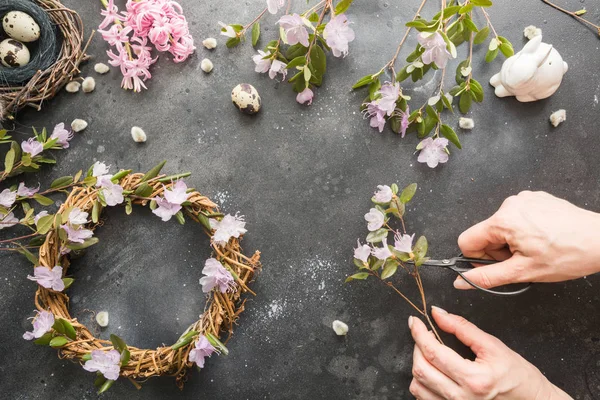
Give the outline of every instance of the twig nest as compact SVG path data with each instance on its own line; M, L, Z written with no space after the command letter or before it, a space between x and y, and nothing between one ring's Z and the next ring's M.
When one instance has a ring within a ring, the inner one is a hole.
M205 73L209 73L213 70L214 66L212 62L212 61L207 58L206 58L201 61L201 68Z
M24 44L17 40L13 39L6 39L0 43L0 60L2 64L6 67L13 68L20 67L24 66L28 64L30 60L30 53L28 48Z
M89 77L85 78L81 85L83 92L88 93L93 92L95 89L96 83L94 78L92 77Z
M341 321L337 320L336 320L332 322L332 327L335 332L338 336L344 336L347 334L349 329L348 325Z
M76 81L71 81L65 86L65 90L70 93L77 93L80 89L81 85L80 82Z
M139 127L135 126L131 128L131 135L134 141L138 143L142 143L147 141L147 136L143 129Z
M26 13L21 11L12 11L3 16L2 25L5 33L12 38L24 42L32 42L38 40L40 37L40 27L32 17Z
M85 120L81 119L76 119L72 121L71 126L72 130L75 132L80 132L87 128L88 124Z
M109 316L108 312L104 311L103 311L96 313L96 322L97 322L99 326L104 327L108 326L109 322Z
M97 63L96 65L95 63L94 69L97 73L101 74L105 74L109 72L110 70L109 66L103 63Z
M474 123L473 119L469 118L461 117L459 120L459 126L461 129L470 130L474 128Z
M261 107L261 99L256 88L251 85L246 83L243 83L236 86L232 91L231 95L233 104L241 111L246 114L250 115L255 114L259 112Z
M214 38L208 38L202 41L202 43L206 49L213 49L217 47L217 40Z
M556 127L563 122L566 121L566 110L564 109L559 109L551 114L550 117L550 123L555 127Z

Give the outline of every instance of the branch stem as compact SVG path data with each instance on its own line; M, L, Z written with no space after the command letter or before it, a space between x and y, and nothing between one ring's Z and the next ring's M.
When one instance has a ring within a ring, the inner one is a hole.
M596 29L599 36L600 36L600 26L597 25L581 17L575 13L565 9L553 3L548 0L542 0L543 2L560 11L580 21L581 22L586 24Z

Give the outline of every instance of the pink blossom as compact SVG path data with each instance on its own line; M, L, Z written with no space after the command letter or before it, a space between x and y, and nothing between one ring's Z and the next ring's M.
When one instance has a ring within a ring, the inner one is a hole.
M285 15L280 18L278 22L283 29L285 33L286 39L287 44L292 45L299 43L306 47L310 46L308 41L309 35L304 23L303 19L296 13L289 15Z
M285 0L267 0L267 5L269 13L274 14L278 12L280 8L284 6L285 2Z
M34 276L28 275L27 279L38 282L37 283L41 286L45 288L54 290L59 292L64 291L65 285L62 279L62 275L63 269L61 266L56 266L53 268L49 268L44 266L34 267Z
M285 78L287 74L287 64L275 59L274 61L273 59L269 72L269 78L274 79L277 75L279 72L282 76L282 80L285 80Z
M117 43L116 45L117 55L111 50L107 50L107 54L109 58L109 64L115 67L120 67L122 75L127 72L125 65L129 60L129 56L127 52L121 43Z
M141 58L148 59L152 59L152 52L151 54L152 47L147 45L148 39L144 37L133 36L130 41L130 45L135 55ZM158 57L152 60L155 62ZM125 61L129 61L128 57ZM126 57L128 55L125 53Z
M10 212L7 214L0 212L0 230L7 228L13 227L19 223L19 219L15 217L13 212Z
M400 128L401 137L404 138L407 130L410 123L409 121L410 111L408 104L406 106L406 111L403 111L397 107L393 114L401 117Z
M117 20L124 17L118 14L118 7L114 4L114 0L108 0L108 4L106 10L101 10L101 15L105 17L101 24L99 25L98 29L105 29L108 25L112 24Z
M166 16L165 11L170 10L165 1L158 2L154 1L138 1L128 0L126 5L127 9L127 14L126 25L132 27L136 36L147 36L155 20L160 18ZM165 10L160 6L166 6Z
M188 188L184 181L180 178L170 189L164 188L163 195L168 202L172 204L176 204L180 205L188 199L189 195L187 192Z
M378 190L374 195L374 200L379 203L388 203L392 200L393 194L392 190L390 186L384 185L379 185L377 186Z
M40 219L45 216L49 215L47 211L45 210L44 210L35 215L34 219L34 223L37 224Z
M362 261L362 262L367 263L368 261L368 257L370 256L371 252L371 247L366 244L361 245L360 241L358 239L357 241L358 247L354 249L354 258L355 258Z
M390 257L392 256L392 254L388 247L387 242L387 238L384 238L382 242L382 247L374 247L372 251L373 256L380 260L385 260Z
M449 157L446 148L449 142L446 138L438 138L434 139L429 137L419 143L416 149L421 151L418 157L418 162L425 163L431 168L435 168L438 164L447 162Z
M69 141L73 138L74 134L73 132L64 128L64 123L59 123L54 127L53 132L50 137L50 139L57 139L56 144L60 145L64 148L69 148Z
M105 163L97 161L93 164L92 169L92 176L95 177L99 178L103 176L107 176L109 172L110 166L107 166Z
M348 43L353 41L355 37L354 31L349 26L348 18L343 14L339 14L339 15L332 17L330 21L327 23L323 32L323 36L326 40L327 45L331 48L334 56L339 57L343 55L345 57L348 53Z
M223 293L234 290L235 286L234 279L231 273L217 260L213 258L210 258L205 261L205 266L202 271L205 276L200 279L199 282L202 286L203 293L208 293L214 288L218 286L219 291Z
M97 30L101 34L103 38L109 45L114 46L120 43L129 43L129 38L128 34L132 32L132 28L128 26L124 27L118 25L114 25L108 30Z
M16 201L17 193L16 191L12 191L9 189L4 189L0 194L0 206L2 206L6 208L10 208L15 202Z
M51 330L55 322L54 315L50 312L44 310L40 312L36 311L37 315L34 319L32 323L33 327L33 331L28 331L23 334L23 339L28 340L38 339Z
M296 101L301 104L311 105L313 100L314 95L313 91L309 88L305 88L302 92L298 93L297 98L296 96Z
M66 233L68 237L68 241L74 243L84 243L86 239L90 239L93 235L93 231L81 227L77 228L73 228L67 224L61 225L61 227Z
M114 206L123 203L124 199L123 192L123 188L118 184L112 182L109 177L105 176L98 180L96 186L102 188L101 192L108 206Z
M261 73L265 73L269 71L271 67L272 62L270 58L264 58L271 56L271 52L265 52L261 50L257 50L259 54L253 56L252 59L255 64L256 64L255 68L255 72Z
M447 49L447 43L439 32L430 33L426 32L421 32L418 36L418 40L421 46L426 49L422 56L422 60L425 65L433 63L440 68L445 68L448 59L452 58L451 54Z
M83 211L77 207L74 207L70 212L68 218L70 224L73 225L82 225L88 223L88 222L87 218L89 214L88 213Z
M120 369L120 353L116 350L113 349L106 352L102 350L93 350L91 353L91 359L85 362L83 366L84 369L90 372L95 372L99 371L107 380L118 380Z
M151 212L159 217L165 222L170 220L172 216L173 216L182 209L181 205L168 202L166 199L158 197L154 198L158 207Z
M237 214L234 216L227 214L219 221L215 219L210 219L211 228L215 230L213 237L213 242L219 245L224 245L233 237L238 238L243 234L247 232L243 216L238 216Z
M222 22L219 21L218 23L222 28L220 34L227 37L233 38L237 37L237 34L234 29L231 25L226 25Z
M374 102L366 103L366 107L363 112L365 118L370 118L370 126L378 129L380 133L383 131L386 122L385 118L386 112L385 110L381 109L377 101L372 101Z
M25 186L24 182L20 182L16 193L18 196L25 197L30 197L37 193L40 187L39 184L37 188L29 188ZM1 198L1 193L0 196Z
M34 157L39 154L43 152L44 148L42 143L38 142L36 138L31 138L26 141L23 141L21 144L22 151L26 153L29 153L31 157Z
M190 351L189 356L189 361L195 363L199 368L203 368L205 361L205 357L210 357L216 350L210 343L204 335L200 335L198 339L195 343L195 348Z
M177 63L185 61L196 49L193 39L191 35L186 35L179 38L180 39L172 44L169 51L174 57L173 62Z
M368 223L368 231L376 231L384 225L385 221L385 216L382 212L375 208L371 208L369 212L363 216Z
M170 47L170 38L172 27L168 18L163 17L155 19L151 28L148 33L148 37L150 41L154 44L157 50L162 51L168 51Z
M412 251L412 245L414 238L415 235L401 234L397 233L395 236L395 242L394 247L397 251L405 253L411 253Z
M379 108L385 111L387 116L391 116L395 110L397 101L400 95L400 85L397 81L394 85L389 82L385 82L381 87L377 93L382 97L376 100Z

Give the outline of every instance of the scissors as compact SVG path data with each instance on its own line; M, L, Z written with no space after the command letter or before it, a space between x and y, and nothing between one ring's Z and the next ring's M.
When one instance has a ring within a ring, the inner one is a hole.
M464 257L461 253L459 256L447 259L436 260L430 259L422 263L422 265L445 268L449 269L455 272L470 285L474 288L484 292L500 296L513 296L521 294L530 289L532 283L527 283L526 286L518 290L512 291L498 291L484 288L476 284L466 277L464 273L473 269L475 267L471 264L483 264L488 265L497 263L500 261L494 260L483 259ZM413 265L415 260L410 260L406 262ZM462 263L465 266L457 266Z

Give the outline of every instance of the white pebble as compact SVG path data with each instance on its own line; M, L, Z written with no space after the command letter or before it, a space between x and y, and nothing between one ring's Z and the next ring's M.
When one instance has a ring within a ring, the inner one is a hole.
M566 121L566 110L562 109L561 109L552 113L550 117L550 121L553 126L556 127L563 122Z
M348 329L348 325L341 321L337 320L336 320L332 322L332 327L335 332L338 336L344 336L348 333L349 327Z
M65 90L70 93L76 93L80 90L81 84L77 81L71 81L66 85Z
M213 64L209 59L206 58L201 61L201 68L204 72L209 73L213 70L214 65Z
M474 121L472 120L474 119L461 117L459 120L459 127L463 129L470 130L474 128Z
M83 92L88 93L93 92L95 88L96 85L95 80L93 77L89 77L85 78L81 85Z
M542 35L542 30L533 25L531 25L524 28L524 36L529 40L530 40L535 37L538 36Z
M217 40L214 38L206 38L208 39L203 40L202 44L208 49L212 49L216 48L217 44Z
M109 322L109 317L108 313L109 312L103 311L96 313L96 322L97 322L99 326L104 327L108 326Z
M134 141L140 143L146 142L147 138L146 134L143 130L142 128L135 126L131 128L131 135Z
M109 72L110 70L109 66L103 63L97 63L96 65L95 63L94 69L97 73L101 74L105 74Z
M74 132L78 132L82 131L87 128L88 124L85 120L81 119L76 119L72 121L71 126L71 127Z

